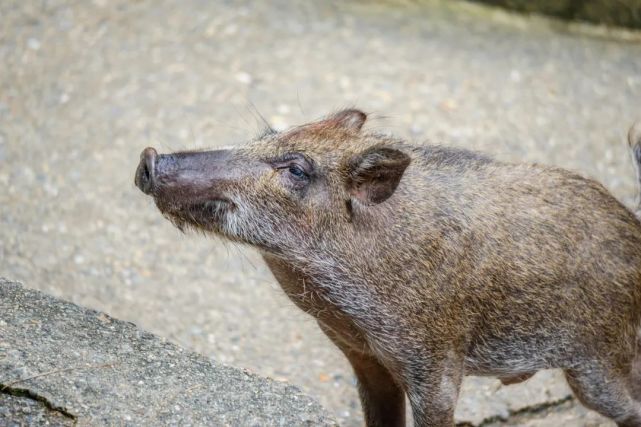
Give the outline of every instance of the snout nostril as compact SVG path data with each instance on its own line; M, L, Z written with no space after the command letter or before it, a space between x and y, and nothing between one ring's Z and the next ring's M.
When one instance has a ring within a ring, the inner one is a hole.
M157 154L156 150L151 147L146 147L140 155L140 162L136 174L135 183L145 194L150 194L154 186L155 172L155 166Z
M141 181L144 187L150 186L151 182L151 178L148 165L146 163L142 165L141 177Z

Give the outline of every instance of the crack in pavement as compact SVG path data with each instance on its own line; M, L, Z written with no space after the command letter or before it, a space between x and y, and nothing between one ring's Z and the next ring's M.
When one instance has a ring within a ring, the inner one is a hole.
M498 415L484 419L482 422L475 426L469 423L458 424L457 427L485 427L495 423L508 423L512 420L517 419L521 417L525 417L537 415L549 410L560 407L567 403L572 402L575 398L571 395L566 396L566 397L552 401L524 407L517 410L508 410L508 415L504 416Z
M71 413L66 408L54 404L45 397L38 394L28 389L12 387L8 385L0 384L0 393L18 397L27 398L41 403L48 409L52 411L57 412L67 418L71 419L76 426L77 421L77 416Z
M509 423L523 417L533 416L557 408L559 408L568 403L573 401L574 397L571 395L566 396L566 397L552 401L524 407L517 410L508 410L508 415L506 416L497 415L483 419L478 425L467 421L458 423L456 423L456 427L486 427L498 423L502 424Z

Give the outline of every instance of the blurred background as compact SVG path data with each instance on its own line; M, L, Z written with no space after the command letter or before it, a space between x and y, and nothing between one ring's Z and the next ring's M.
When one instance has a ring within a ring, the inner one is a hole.
M152 202L132 185L140 150L152 144L162 152L242 143L261 131L261 114L277 129L309 121L339 108L355 106L371 114L368 129L392 133L416 142L442 143L481 150L503 160L540 162L569 168L599 180L627 205L635 203L634 172L624 139L630 124L641 115L641 34L632 29L616 29L515 14L496 8L460 1L346 1L73 0L1 0L0 5L0 275L128 321L214 359L300 386L329 409L343 426L363 424L352 372L341 354L324 338L313 320L288 301L254 251L195 235L183 235L160 216ZM465 384L456 417L473 424L502 425L501 417L516 425L609 425L567 399L567 386L551 371L518 386L503 387L495 380L470 378ZM638 27L639 5L632 2L622 26ZM549 411L527 411L536 404Z

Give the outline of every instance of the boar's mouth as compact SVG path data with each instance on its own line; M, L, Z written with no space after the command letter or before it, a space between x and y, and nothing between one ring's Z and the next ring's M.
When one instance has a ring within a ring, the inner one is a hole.
M178 228L182 231L190 227L207 231L219 232L226 215L231 211L235 210L236 206L232 201L226 198L215 198L194 202L190 202L186 201L181 203L163 201L161 198L156 198L156 203L159 209L163 214L167 218Z
M187 211L193 214L200 215L205 218L215 218L235 209L235 205L228 199L224 198L218 198L191 204L187 207Z

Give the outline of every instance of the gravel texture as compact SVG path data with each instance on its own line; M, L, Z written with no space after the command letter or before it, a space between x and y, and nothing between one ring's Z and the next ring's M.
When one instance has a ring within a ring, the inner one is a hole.
M9 406L9 413L1 422L31 425L49 422L56 425L108 425L137 426L141 425L278 426L337 425L318 404L295 387L257 376L238 369L213 363L202 356L169 343L164 339L141 330L131 323L116 320L105 314L69 303L0 279L0 398L2 403L1 418ZM26 405L25 396L32 402Z
M181 234L159 215L153 203L133 186L133 175L141 149L150 144L162 151L236 144L252 137L262 128L258 111L277 128L301 123L346 106L358 106L371 114L367 127L418 141L432 141L481 150L503 160L541 162L569 168L602 181L614 194L629 204L635 200L634 174L624 140L628 128L641 113L641 36L637 33L607 33L537 18L527 18L466 3L438 1L268 1L142 0L46 1L4 0L0 10L0 273L50 293L129 321L216 361L241 366L260 374L299 385L332 411L343 426L362 424L353 375L341 354L323 336L311 318L296 309L284 296L255 252L199 236ZM466 380L457 413L458 420L481 423L565 399L569 391L557 373L546 372L519 386L502 387L496 380L473 378ZM585 411L571 403L561 414L578 426Z

